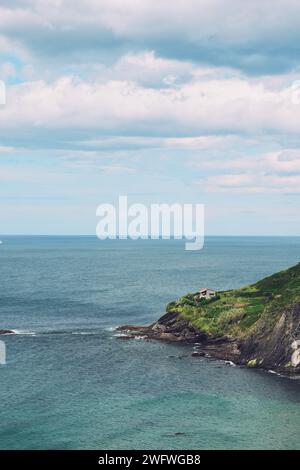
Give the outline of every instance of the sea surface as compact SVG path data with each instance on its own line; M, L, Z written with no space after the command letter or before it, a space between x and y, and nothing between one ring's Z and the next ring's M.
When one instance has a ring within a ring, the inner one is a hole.
M242 286L300 261L300 238L207 237L203 251L186 253L183 241L166 240L148 241L100 241L92 237L0 237L3 243L0 248L0 328L15 329L19 334L2 336L7 348L7 364L0 366L0 449L300 449L300 382L269 373L232 366L220 361L191 357L192 346L173 345L139 340L123 340L116 336L115 327L122 324L148 324L163 314L166 303L188 292L193 292L204 286L221 290Z

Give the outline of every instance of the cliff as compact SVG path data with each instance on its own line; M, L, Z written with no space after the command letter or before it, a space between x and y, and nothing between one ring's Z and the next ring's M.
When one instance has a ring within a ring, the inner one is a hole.
M205 355L221 359L232 361L237 364L261 368L295 376L300 373L300 263L290 269L277 273L254 284L238 289L220 292L211 300L199 299L198 293L190 293L167 305L166 312L161 318L150 326L144 327L122 326L120 330L125 331L128 338L142 335L146 338L176 342L198 343L194 355Z

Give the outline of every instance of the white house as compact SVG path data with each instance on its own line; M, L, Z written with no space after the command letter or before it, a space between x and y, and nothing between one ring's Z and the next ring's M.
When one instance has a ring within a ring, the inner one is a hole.
M199 299L203 299L202 298L206 299L210 299L216 296L216 291L208 288L201 288L199 291Z

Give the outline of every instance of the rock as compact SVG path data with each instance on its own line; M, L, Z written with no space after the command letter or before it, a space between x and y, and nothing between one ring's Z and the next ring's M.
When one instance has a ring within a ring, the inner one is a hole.
M298 349L294 346L298 345L299 340L294 339L298 332L300 315L300 301L294 304L286 307L274 325L267 323L259 322L255 331L245 339L241 346L241 353L248 366L259 367L269 370L270 369L280 373L291 375L299 374L300 368L300 361L297 360L298 354ZM252 365L252 359L258 358L255 365Z
M193 357L203 357L205 356L205 352L201 351L194 351L192 354Z
M138 326L130 325L123 325L125 326L120 326L116 328L116 331L135 332L139 332L150 329L149 328L149 327Z

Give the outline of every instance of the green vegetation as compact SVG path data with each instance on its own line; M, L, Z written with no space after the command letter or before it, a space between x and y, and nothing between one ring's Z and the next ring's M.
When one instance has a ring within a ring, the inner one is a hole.
M167 307L167 312L179 312L178 319L183 318L187 320L194 326L206 333L214 335L244 336L254 330L261 321L271 327L275 324L285 307L294 303L300 300L300 264L291 268L266 278L252 285L242 288L221 292L214 298L210 300L198 300L198 294L187 294L175 302L171 302Z
M256 358L251 360L250 359L247 363L247 366L253 368L251 367L256 367L258 362Z

